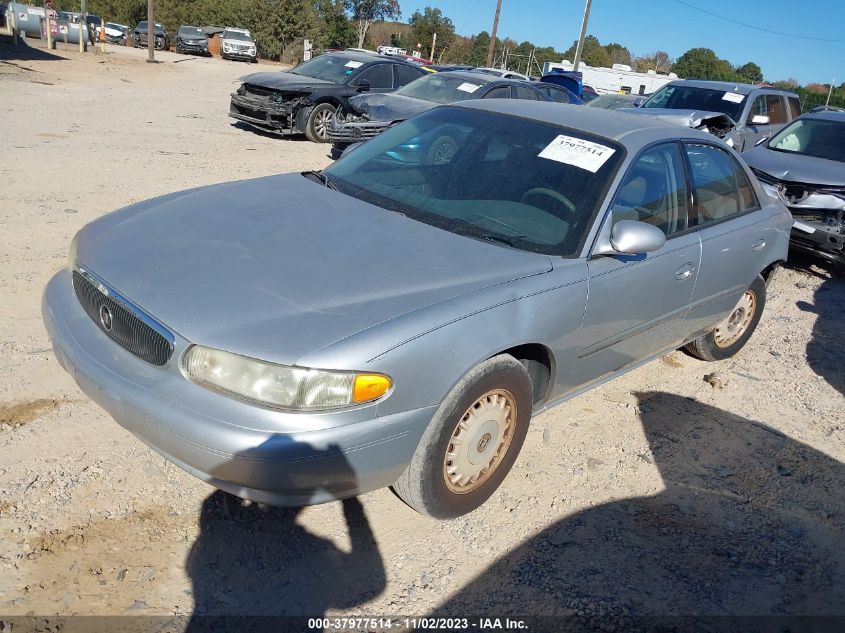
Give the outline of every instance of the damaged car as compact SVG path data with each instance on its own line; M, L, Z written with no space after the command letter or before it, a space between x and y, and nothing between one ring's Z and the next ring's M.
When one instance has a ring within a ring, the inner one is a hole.
M768 143L763 142L742 156L755 173L769 195L784 202L791 212L794 220L791 236L791 247L795 250L805 252L837 264L840 268L845 267L845 111L832 111L821 109L802 116L773 137Z
M231 96L229 116L260 129L284 135L303 134L313 142L329 142L328 126L337 109L348 109L350 98L362 93L387 93L412 82L427 73L419 66L406 61L379 55L350 51L325 53L286 72L265 72L248 75L242 79L243 83Z
M186 25L182 25L176 33L175 48L176 52L181 54L188 53L194 53L202 55L209 55L208 41L204 31L200 28L196 26Z
M289 173L172 193L107 214L82 229L71 242L68 264L48 282L41 309L57 360L88 395L121 424L171 462L216 487L254 502L299 506L359 495L388 485L414 510L438 518L454 518L479 507L499 488L520 453L533 416L683 345L702 360L724 360L738 353L751 338L766 306L766 281L787 255L791 217L782 203L769 197L737 154L710 135L655 121L644 127L631 115L541 101L473 99L434 108L387 130L321 172ZM432 140L455 133L459 147L450 162L408 163L394 158L396 150L429 133Z
M328 136L332 143L332 158L338 158L349 146L371 138L398 123L440 105L471 99L502 98L561 101L566 98L566 103L580 103L579 99L561 87L548 84L532 83L466 71L450 71L426 75L390 94L368 94L356 96L348 100L348 107L335 113L329 124ZM431 146L433 151L453 154L455 147L445 147L436 143ZM556 91L554 99L543 90ZM447 135L445 139L454 144L453 140Z
M708 132L720 138L740 152L753 147L760 139L771 137L800 115L800 103L797 94L773 87L700 80L677 80L669 83L658 90L636 109L630 109L625 112L647 116L653 116L665 121Z

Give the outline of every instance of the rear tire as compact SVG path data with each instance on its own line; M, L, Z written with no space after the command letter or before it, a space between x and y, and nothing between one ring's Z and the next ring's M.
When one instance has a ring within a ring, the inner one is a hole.
M308 118L306 125L305 133L308 140L317 143L325 143L330 142L328 135L328 125L336 109L334 105L327 103L321 103L313 108Z
M533 406L531 380L524 366L512 356L504 354L488 359L471 370L452 390L440 406L425 431L409 465L391 488L408 506L421 513L438 519L449 519L474 511L495 492L515 462L526 436Z
M437 165L448 164L453 159L458 147L458 145L454 138L448 135L442 135L436 139L430 146L427 156L427 160L428 164L433 164Z
M704 361L715 361L722 360L732 357L744 347L754 332L762 315L766 300L766 282L759 274L752 284L743 294L736 306L732 309L731 313L710 332L686 345L685 349L694 356Z

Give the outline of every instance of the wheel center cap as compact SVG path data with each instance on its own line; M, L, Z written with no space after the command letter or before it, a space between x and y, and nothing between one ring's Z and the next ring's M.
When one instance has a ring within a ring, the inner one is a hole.
M480 453L484 452L485 449L489 443L492 437L489 433L485 433L480 440L477 447L478 452Z

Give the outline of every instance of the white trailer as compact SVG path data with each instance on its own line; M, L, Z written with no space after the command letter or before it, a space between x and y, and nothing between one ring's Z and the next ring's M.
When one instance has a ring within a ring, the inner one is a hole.
M678 78L676 74L671 73L667 75L659 74L652 70L645 73L634 72L630 66L623 64L614 64L612 68L598 67L591 67L582 62L579 67L584 85L589 85L600 94L624 93L629 94L651 94L667 83ZM546 62L543 68L543 74L552 73L555 69L569 71L573 71L573 64L568 60L562 60L562 63Z

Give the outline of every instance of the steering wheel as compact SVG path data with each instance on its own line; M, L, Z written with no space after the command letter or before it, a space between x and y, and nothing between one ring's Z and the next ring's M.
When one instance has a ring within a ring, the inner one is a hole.
M523 194L520 200L522 203L527 204L527 200L534 196L542 196L550 198L563 206L570 215L574 215L578 212L576 206L564 195L554 190L543 187L537 187L530 189Z

